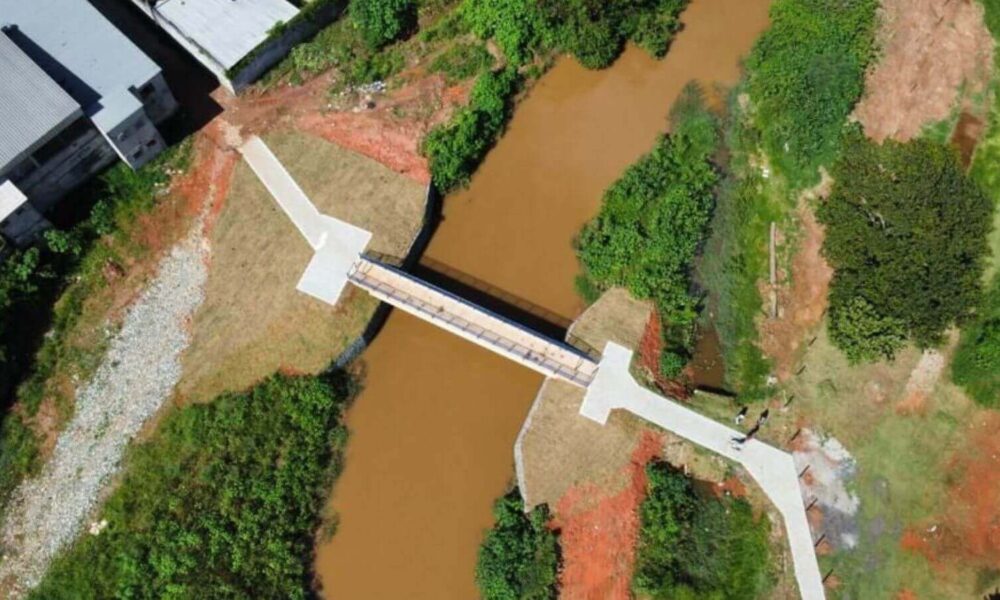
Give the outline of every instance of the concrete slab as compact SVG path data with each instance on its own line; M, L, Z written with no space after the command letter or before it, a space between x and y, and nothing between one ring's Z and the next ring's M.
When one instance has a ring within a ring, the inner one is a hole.
M260 138L254 135L239 149L248 164L306 240L315 251L296 287L301 291L331 305L336 304L348 282L348 274L361 257L372 237L370 232L330 216L321 214L280 162Z
M796 469L791 455L757 440L751 440L741 446L734 446L733 439L743 437L741 433L640 386L628 371L633 352L610 341L606 346L595 378L588 388L579 412L584 416L604 425L612 409L624 409L661 427L744 466L782 515L793 560L795 574L803 600L823 600L825 595Z

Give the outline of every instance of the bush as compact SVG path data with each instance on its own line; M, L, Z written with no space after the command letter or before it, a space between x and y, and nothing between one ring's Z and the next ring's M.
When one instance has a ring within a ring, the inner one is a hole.
M457 43L435 58L429 66L429 72L442 73L450 85L490 69L494 61L492 56L483 44L476 43Z
M874 309L866 314L867 322L850 330L834 328L834 339L847 354L859 357L872 354L869 348L893 347L900 323L904 333L922 347L938 344L945 328L968 317L978 302L992 206L979 188L964 175L954 148L919 139L904 144L887 140L882 146L870 142L855 127L846 138L844 152L833 168L834 187L828 200L819 207L818 216L827 227L824 252L835 272L830 291L831 314L849 310L864 311L855 299L861 299ZM860 334L869 336L863 349L850 344Z
M687 362L687 358L676 351L664 349L661 354L659 363L660 373L663 377L670 379L674 379L680 376L684 367Z
M538 2L534 0L498 0L489 2L466 0L463 10L474 32L482 38L493 38L511 63L521 65L529 62L536 54L553 50L572 53L587 68L602 68L610 65L621 52L627 40L633 40L656 56L662 56L680 25L678 17L688 0L563 0L552 2Z
M272 377L248 392L223 395L210 404L188 406L168 416L153 440L129 450L122 484L112 493L100 515L109 525L99 536L84 536L54 561L44 580L33 593L34 598L126 598L237 597L306 598L310 591L313 539L324 497L340 464L346 432L338 419L348 393L345 380L326 382L315 377Z
M831 339L835 345L844 351L850 362L854 363L884 359L892 359L897 351L903 346L906 340L905 324L899 319L882 315L865 298L855 297L831 310L829 325Z
M952 362L952 377L955 383L963 387L974 400L983 406L1000 407L1000 277L995 279L974 321L962 331L961 339Z
M831 163L836 155L840 132L847 117L863 91L864 72L873 55L877 0L777 0L771 7L771 27L757 41L747 61L748 90L756 108L755 121L763 136L763 146L780 172L799 187L816 180L818 166Z
M352 0L349 9L354 23L359 30L364 41L370 49L376 50L396 40L416 26L416 4L414 0Z
M559 565L558 535L547 527L549 517L547 508L543 505L526 514L519 492L516 488L497 500L494 506L495 525L487 534L480 548L476 570L476 580L482 597L486 600L548 600L556 597Z
M603 289L623 285L637 298L653 300L663 315L665 325L687 325L692 323L696 314L697 299L690 294L692 262L704 239L713 204L713 192L719 176L710 160L717 146L716 122L701 102L700 91L690 87L673 112L673 133L660 139L653 151L639 159L606 191L599 214L583 228L577 242L577 253L587 279Z
M519 77L514 70L508 69L500 72L486 72L478 78L472 90L469 105L460 110L450 122L432 129L424 139L422 151L429 159L433 182L441 192L446 192L466 184L479 163L501 134L508 118L511 107L511 100L519 85Z
M689 479L665 463L657 462L647 466L647 495L640 508L641 527L636 554L633 588L637 595L654 599L684 599L707 598L715 600L763 598L773 583L770 567L768 536L770 527L766 517L755 519L750 505L743 499L700 497Z

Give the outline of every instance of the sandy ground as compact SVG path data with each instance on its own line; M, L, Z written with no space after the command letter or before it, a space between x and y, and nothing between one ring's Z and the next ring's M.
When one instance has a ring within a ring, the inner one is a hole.
M883 55L866 77L866 94L856 108L854 116L863 125L868 136L879 141L889 138L905 141L918 135L925 125L948 118L957 107L961 87L965 85L967 94L974 94L985 89L992 63L993 40L983 21L981 3L957 0L882 0L882 26L878 36Z

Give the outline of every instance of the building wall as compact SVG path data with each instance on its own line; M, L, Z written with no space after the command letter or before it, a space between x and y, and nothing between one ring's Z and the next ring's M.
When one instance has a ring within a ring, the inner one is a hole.
M158 125L174 114L178 109L178 105L161 72L144 84L129 90L143 103L146 113L153 123Z
M0 234L16 246L23 247L28 245L37 238L40 233L52 225L28 202L25 202L21 207L0 222Z

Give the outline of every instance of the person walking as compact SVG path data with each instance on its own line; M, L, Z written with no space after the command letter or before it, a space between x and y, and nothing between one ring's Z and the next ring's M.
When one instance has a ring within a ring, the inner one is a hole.
M765 409L761 414L758 419L756 428L758 428L762 425L768 420L769 416L769 409Z
M740 425L744 421L748 411L749 406L744 405L741 409L736 416L734 420L736 425Z

